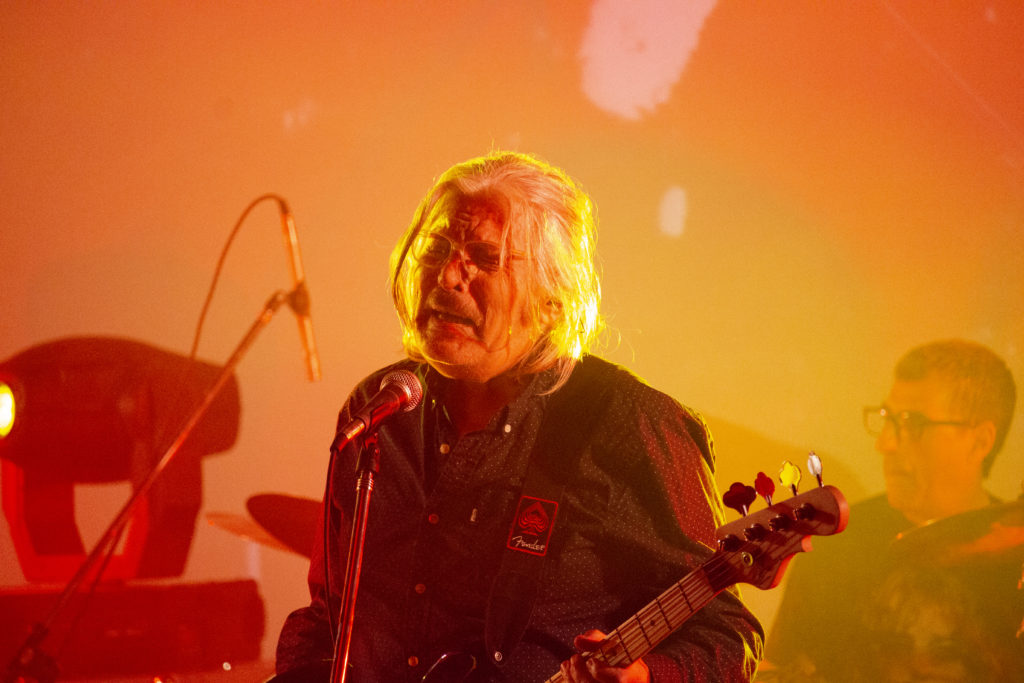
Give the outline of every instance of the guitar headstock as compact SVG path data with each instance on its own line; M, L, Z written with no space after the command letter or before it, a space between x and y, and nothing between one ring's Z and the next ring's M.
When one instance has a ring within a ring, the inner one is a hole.
M716 533L719 545L716 555L724 561L709 578L716 590L734 583L747 583L762 589L771 588L778 584L789 562L796 553L811 550L811 536L833 535L845 529L848 517L848 504L842 493L833 486L823 485L746 515L719 528Z

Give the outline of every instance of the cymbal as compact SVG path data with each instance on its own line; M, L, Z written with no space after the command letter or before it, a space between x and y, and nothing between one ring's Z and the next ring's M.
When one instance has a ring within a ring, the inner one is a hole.
M899 534L891 547L895 552L903 554L912 553L927 561L945 564L953 564L968 560L995 560L1024 558L1024 500L1017 500L1007 503L997 504L934 521Z
M314 542L316 542L319 516L322 505L320 501L282 494L265 493L252 496L246 501L247 510L261 527L286 548L305 557L310 557Z
M205 516L210 525L223 529L235 535L266 546L282 550L290 551L290 548L276 539L254 521L248 517L234 513L224 512L208 512Z

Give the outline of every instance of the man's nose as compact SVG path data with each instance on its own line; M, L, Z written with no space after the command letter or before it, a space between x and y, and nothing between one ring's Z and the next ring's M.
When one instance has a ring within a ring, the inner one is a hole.
M440 268L438 276L438 283L442 288L454 291L463 291L470 279L470 275L469 268L461 251L460 250L452 249L446 260Z
M881 453L891 453L896 451L900 444L901 437L899 428L894 422L887 420L875 441L875 449Z

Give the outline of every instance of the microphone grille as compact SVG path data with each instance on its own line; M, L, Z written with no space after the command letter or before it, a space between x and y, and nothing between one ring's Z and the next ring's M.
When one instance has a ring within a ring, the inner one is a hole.
M383 376L380 387L382 389L388 386L393 386L397 387L406 395L408 400L402 405L402 411L407 412L416 408L421 402L423 395L422 385L416 375L409 371L405 370L394 370Z

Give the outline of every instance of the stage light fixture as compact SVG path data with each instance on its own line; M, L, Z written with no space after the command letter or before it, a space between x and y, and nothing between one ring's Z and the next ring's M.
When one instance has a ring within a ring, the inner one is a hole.
M75 520L74 485L129 481L135 489L150 473L221 372L221 368L128 339L91 337L64 339L33 346L0 364L0 459L2 463L2 502L22 569L28 581L56 581L69 579L84 559L85 551ZM183 571L201 501L201 458L230 449L237 436L240 410L237 382L232 375L155 484L142 497L131 518L121 552L113 558L104 576L111 579L178 577Z

